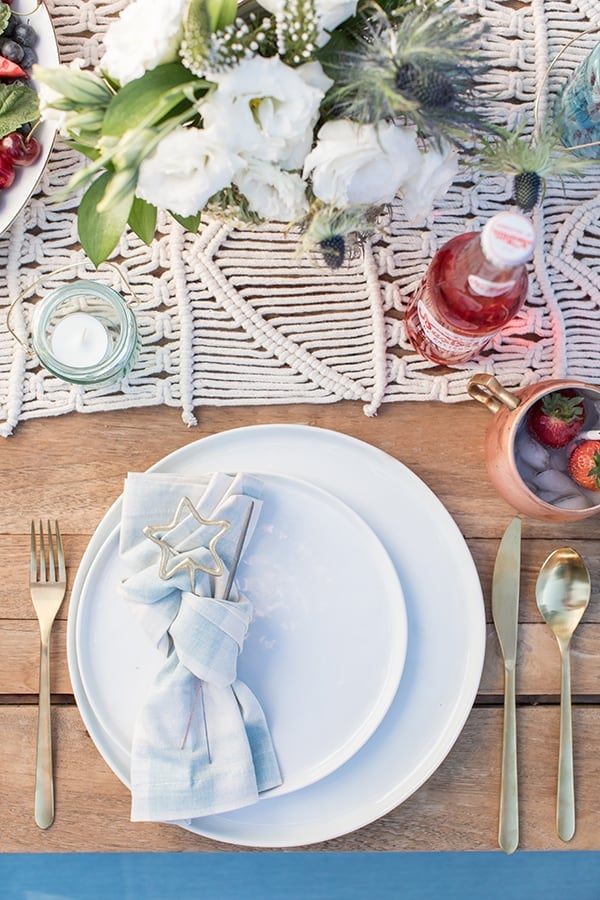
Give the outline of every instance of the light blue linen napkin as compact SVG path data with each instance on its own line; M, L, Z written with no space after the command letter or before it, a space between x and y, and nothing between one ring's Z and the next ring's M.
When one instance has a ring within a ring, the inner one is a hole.
M151 473L130 473L125 481L119 550L131 574L124 579L120 589L154 644L164 656L164 662L150 687L135 724L131 757L132 820L183 822L255 803L260 793L281 784L281 777L268 726L257 698L236 676L237 659L252 616L252 604L233 587L228 600L216 599L227 575L251 506L244 549L250 541L261 506L261 482L243 473L234 477L222 474L194 479ZM164 569L166 580L159 576L161 561ZM218 576L219 558L224 572Z

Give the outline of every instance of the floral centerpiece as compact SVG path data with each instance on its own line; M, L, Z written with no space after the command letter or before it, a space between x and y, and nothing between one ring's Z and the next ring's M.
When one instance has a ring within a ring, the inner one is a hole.
M302 232L304 247L319 248L329 266L342 264L350 236L375 230L380 210L400 196L408 220L422 221L457 176L461 146L485 126L474 101L477 77L484 66L477 56L482 28L440 0L261 0L261 5L221 0L132 0L105 33L103 57L95 70L84 70L78 61L55 69L36 68L43 118L57 120L62 135L90 161L73 176L68 191L84 190L78 213L79 234L84 249L96 266L110 256L127 226L149 243L155 233L158 209L164 209L187 228L197 230L202 216L218 216L239 223L281 222Z

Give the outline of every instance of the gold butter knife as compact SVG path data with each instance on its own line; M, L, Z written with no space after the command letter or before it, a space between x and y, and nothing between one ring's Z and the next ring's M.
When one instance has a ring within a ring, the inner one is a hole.
M508 526L500 543L494 568L492 586L492 614L504 661L504 715L501 782L498 837L500 847L507 853L512 853L517 848L519 839L517 761L516 730L516 695L515 682L520 582L521 535L521 520L516 516Z

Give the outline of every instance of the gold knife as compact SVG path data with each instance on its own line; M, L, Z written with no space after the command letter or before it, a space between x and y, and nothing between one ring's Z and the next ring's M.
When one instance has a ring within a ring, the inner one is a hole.
M516 698L515 681L520 583L521 534L521 520L516 516L507 527L499 547L494 568L492 587L492 614L504 661L504 712L502 762L498 838L500 847L508 854L517 849L519 838L516 726Z

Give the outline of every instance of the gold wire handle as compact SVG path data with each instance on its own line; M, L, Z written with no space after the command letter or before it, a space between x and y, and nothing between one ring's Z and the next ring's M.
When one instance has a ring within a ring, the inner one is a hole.
M33 350L29 344L19 337L12 326L10 319L15 308L34 287L51 276L79 267L82 263L78 262L60 267L47 274L38 277L24 288L10 305L6 317L6 325L8 330L12 336L20 345L28 356L33 355ZM137 305L141 303L141 299L135 291L119 265L113 262L105 262L104 265L111 267L117 272L122 281L126 286L134 299L134 304L129 304L125 301L126 305Z
M543 76L536 98L534 105L534 132L537 133L540 127L539 116L539 109L541 98L541 91L555 65L570 46L581 38L588 34L593 33L598 30L599 26L595 25L578 34L567 42L555 56ZM600 145L600 140L566 147L567 150L573 151L592 147Z

